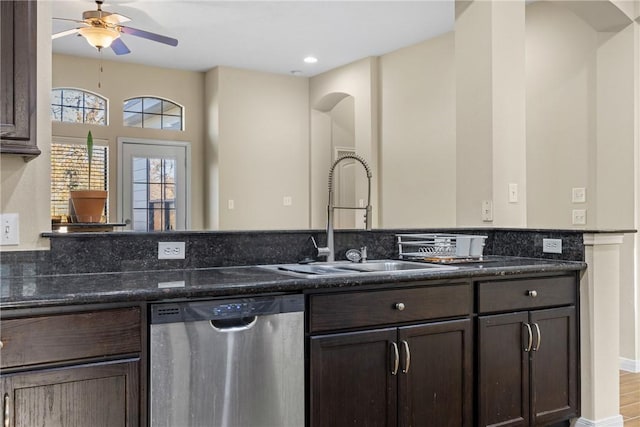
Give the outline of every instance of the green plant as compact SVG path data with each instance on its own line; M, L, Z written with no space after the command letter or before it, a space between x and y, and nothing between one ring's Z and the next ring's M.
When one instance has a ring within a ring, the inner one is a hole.
M88 188L90 191L91 187L91 173L92 169L93 149L93 139L91 131L88 131L86 143L87 150L88 166Z

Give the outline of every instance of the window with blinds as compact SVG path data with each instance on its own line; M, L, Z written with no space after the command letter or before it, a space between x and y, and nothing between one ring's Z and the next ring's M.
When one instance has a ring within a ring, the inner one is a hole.
M51 149L51 216L65 216L69 214L69 194L70 190L90 189L95 190L108 190L108 147L94 145L92 163L91 183L88 182L89 178L88 162L86 152L86 146L79 144L60 143L52 142ZM108 212L108 200L105 210L105 217Z

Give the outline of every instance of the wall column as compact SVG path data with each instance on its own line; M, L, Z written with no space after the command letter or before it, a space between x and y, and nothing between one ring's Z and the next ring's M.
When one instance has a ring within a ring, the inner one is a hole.
M597 234L584 234L585 257L588 267L581 280L580 293L581 381L581 417L576 421L575 427L591 427L596 426L623 427L623 419L619 412L619 338L620 247L623 241L623 234Z
M457 145L456 184L457 226L490 225L508 227L526 226L526 135L525 112L525 1L475 0L456 0L455 46L456 54L456 135ZM482 221L482 200L490 200L493 204L493 222ZM517 194L510 195L511 186L517 187Z

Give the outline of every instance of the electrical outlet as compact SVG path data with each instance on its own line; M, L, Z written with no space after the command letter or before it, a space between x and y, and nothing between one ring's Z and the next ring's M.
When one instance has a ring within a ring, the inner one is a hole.
M562 252L562 239L543 239L543 252L546 253L552 253L561 254Z
M292 204L292 197L290 196L284 196L283 199L283 206L291 206Z
M482 203L482 221L486 222L490 222L493 221L492 202L491 200L483 200Z
M234 200L233 199L229 199L228 202L228 208L229 210L233 210L235 206Z
M158 259L185 259L185 242L158 242Z
M584 209L574 209L572 212L572 224L575 225L585 225L586 223L586 210Z
M10 213L6 214L0 214L0 245L19 245L19 214L15 213Z
M583 186L578 188L573 188L572 191L572 203L586 203L586 190Z

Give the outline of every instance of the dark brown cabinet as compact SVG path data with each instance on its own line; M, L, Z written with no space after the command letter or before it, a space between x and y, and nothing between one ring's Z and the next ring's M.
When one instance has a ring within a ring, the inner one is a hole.
M139 425L137 421L139 417L138 397L139 358L108 363L77 365L61 368L18 373L2 376L0 383L2 389L4 418L10 427L57 426L126 427Z
M417 426L436 425L444 427L470 426L472 421L472 325L469 319L456 320L404 327L399 329L399 341L401 345L401 358L406 359L410 356L410 362L405 360L399 374L399 417L401 426ZM410 366L407 373L404 366Z
M27 160L31 159L40 154L36 141L36 91L37 43L36 39L37 31L37 2L32 0L24 1L4 1L0 2L0 66L0 91L1 95L0 116L0 153L21 155Z
M341 324L343 328L382 325L378 328L322 334L311 334L310 339L309 413L311 426L418 426L431 425L459 427L472 425L472 326L469 317L439 321L441 317L467 316L471 309L471 284L454 284L448 286L376 291L312 296L310 300L311 331L322 330L329 323ZM398 326L399 320L417 323ZM335 319L336 314L343 319Z
M45 426L65 426L126 427L139 426L141 417L141 374L144 366L141 361L142 347L142 326L141 311L139 307L122 308L73 313L10 318L11 313L3 313L1 336L1 361L0 390L3 407L3 425L12 427Z
M576 310L577 283L574 275L551 278L516 281L479 283L479 306L486 310L491 300L491 309L504 310L509 307L530 309L506 313L479 316L477 336L478 348L477 370L478 392L478 426L548 426L566 420L579 414L579 401L578 328ZM572 305L549 308L545 307L568 303Z
M343 426L351 425L376 426L397 426L397 377L392 374L392 365L390 347L397 340L397 332L395 328L370 331L344 333L311 338L311 371L310 378L311 400L310 404L311 426Z

